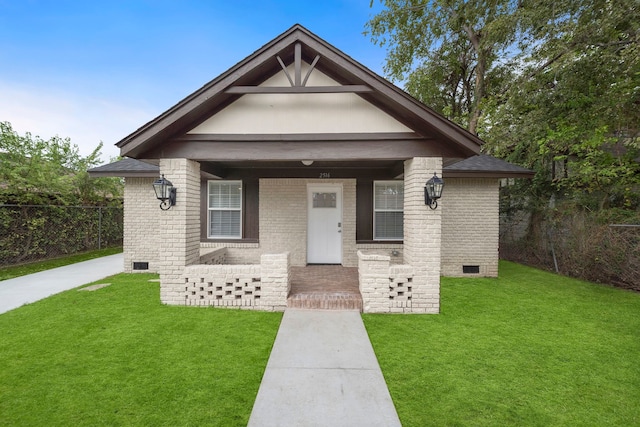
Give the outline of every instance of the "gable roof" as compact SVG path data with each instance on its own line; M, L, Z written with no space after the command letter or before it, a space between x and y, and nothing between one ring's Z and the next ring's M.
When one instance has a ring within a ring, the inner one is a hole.
M295 25L225 72L116 144L121 150L121 155L142 159L145 153L172 139L179 137L235 101L244 94L239 89L258 85L282 70L278 56L286 66L294 62L297 48L302 60L312 64L316 57L321 56L314 67L342 85L348 85L361 97L412 129L418 134L428 138L433 138L453 146L463 156L471 156L479 153L482 140L427 107L396 86L376 74L300 25Z

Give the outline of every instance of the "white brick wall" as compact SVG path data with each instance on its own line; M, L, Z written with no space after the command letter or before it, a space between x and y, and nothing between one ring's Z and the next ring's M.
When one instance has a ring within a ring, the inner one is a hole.
M497 179L475 179L451 178L446 180L443 196L439 203L438 209L442 209L442 275L455 277L466 276L483 276L496 277L498 272L499 218L499 184ZM462 265L479 266L480 274L463 274Z
M442 158L414 158L405 161L404 166L404 263L413 267L414 271L412 297L412 312L419 313L438 313L440 301L441 241L441 226L442 210L439 206L435 211L424 204L424 188L426 181L432 177L434 172L442 177Z
M200 246L201 248L201 256L212 250L212 248L226 248L226 262L230 264L259 264L262 251L259 243L241 243L237 242L231 243L201 242Z
M182 300L181 304L193 306L209 306L244 309L253 309L269 311L284 311L287 303L287 298L290 288L291 273L288 253L262 255L260 265L231 265L227 264L209 265L191 265L184 268L181 280L182 286Z
M278 311L284 311L287 304L287 297L289 293L291 281L290 259L290 255L287 251L286 253L270 254L265 254L261 256L262 292L260 303L262 309Z
M355 207L356 183L354 179L337 180L329 179L324 180L308 179L260 179L260 250L261 254L278 253L287 251L291 252L291 262L293 266L306 266L307 218L307 184L326 184L337 183L342 184L343 192L343 225L342 230L343 248L342 265L349 267L357 267L357 260L355 239L356 227L356 212Z
M262 253L278 253L287 251L291 252L291 263L295 266L301 266L306 265L306 236L307 222L306 179L259 179L259 238Z
M383 256L386 260L386 278L370 288L379 289L370 292L369 311L439 312L439 275L462 276L462 265L479 266L481 276L496 276L498 265L498 238L499 230L498 181L494 179L446 179L444 195L435 211L424 205L423 189L426 181L436 172L441 175L441 159L417 158L405 161L405 237L403 245L382 243L355 245L356 217L356 180L268 179L260 179L260 243L200 243L200 187L199 164L185 159L162 159L161 170L177 189L177 204L168 211L161 211L151 185L154 178L127 178L125 188L124 248L125 252L125 271L132 271L132 262L149 262L149 272L161 272L161 300L170 304L185 304L184 272L186 266L199 263L200 255L221 247L226 247L225 259L228 264L260 264L264 262L263 255L291 252L287 265L306 266L307 200L307 185L311 183L340 183L343 188L343 266L358 266L357 250L362 250L367 255ZM397 274L391 271L394 266L412 269L411 301L389 303L389 281ZM387 287L383 303L376 300L380 289ZM281 301L286 292L281 289L270 296ZM264 303L268 306L281 307L281 303ZM396 250L399 255L389 257Z
M200 262L200 168L199 163L185 159L162 159L160 163L160 169L167 179L177 188L176 205L165 211L159 211L161 236L160 247L160 257L161 301L167 304L185 304L183 271L185 267Z
M390 312L390 305L389 294L390 290L389 281L389 257L384 255L368 254L359 251L357 255L359 259L358 269L359 277L359 288L363 301L363 311L366 313L386 313Z
M390 257L384 255L368 254L358 251L359 262L358 266L359 280L359 287L363 301L363 312L368 313L413 313L414 271L414 267L407 265L390 265ZM426 312L420 309L415 312Z
M161 238L159 229L161 211L152 186L154 178L126 178L124 192L124 234L123 238L124 260L124 271L128 273L133 272L149 272L158 273L160 267L159 263L160 243ZM149 270L133 270L133 262L149 262Z
M390 264L403 264L403 243L381 243L360 243L356 245L357 251L361 251L368 255L377 255L388 256L390 259Z

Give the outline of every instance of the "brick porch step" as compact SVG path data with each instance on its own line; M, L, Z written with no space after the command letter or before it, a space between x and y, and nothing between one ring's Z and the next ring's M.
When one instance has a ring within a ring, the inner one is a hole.
M357 268L350 268L334 265L314 265L303 267L291 267L292 281L291 290L287 302L287 307L303 309L338 310L357 310L362 311L363 307L362 299L359 290Z
M287 301L288 308L309 309L334 310L357 310L362 312L363 304L361 296L348 292L339 292L323 293L320 292L316 293L301 293L290 295Z

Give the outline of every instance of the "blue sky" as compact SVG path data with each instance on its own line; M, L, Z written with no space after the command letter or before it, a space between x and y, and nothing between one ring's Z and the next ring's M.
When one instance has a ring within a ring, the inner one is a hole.
M54 135L71 138L85 156L100 142L104 141L103 156L105 161L119 153L113 144L155 117L295 24L299 23L377 73L382 74L386 49L375 45L363 34L365 23L380 9L379 2L370 9L368 0L323 0L307 1L243 0L211 1L167 0L94 1L84 0L0 0L0 121L7 121L21 134L28 131L47 139Z

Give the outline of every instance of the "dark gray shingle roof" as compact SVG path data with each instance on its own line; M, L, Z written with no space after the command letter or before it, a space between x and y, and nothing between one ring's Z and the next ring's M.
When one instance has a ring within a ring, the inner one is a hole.
M470 176L503 178L518 177L529 178L533 177L534 172L517 165L512 164L503 160L487 155L480 154L470 157L447 166L443 168L443 175L446 177L472 177Z
M159 176L159 166L131 158L124 158L124 159L108 164L96 167L88 170L90 176L95 177L113 176L122 177L155 177Z
M446 177L478 177L507 178L516 177L529 178L533 177L534 172L517 165L512 164L500 159L486 155L477 155L454 163L443 168L443 175ZM131 158L125 158L116 162L90 169L88 172L93 177L109 176L128 177L155 177L159 176L159 166Z

